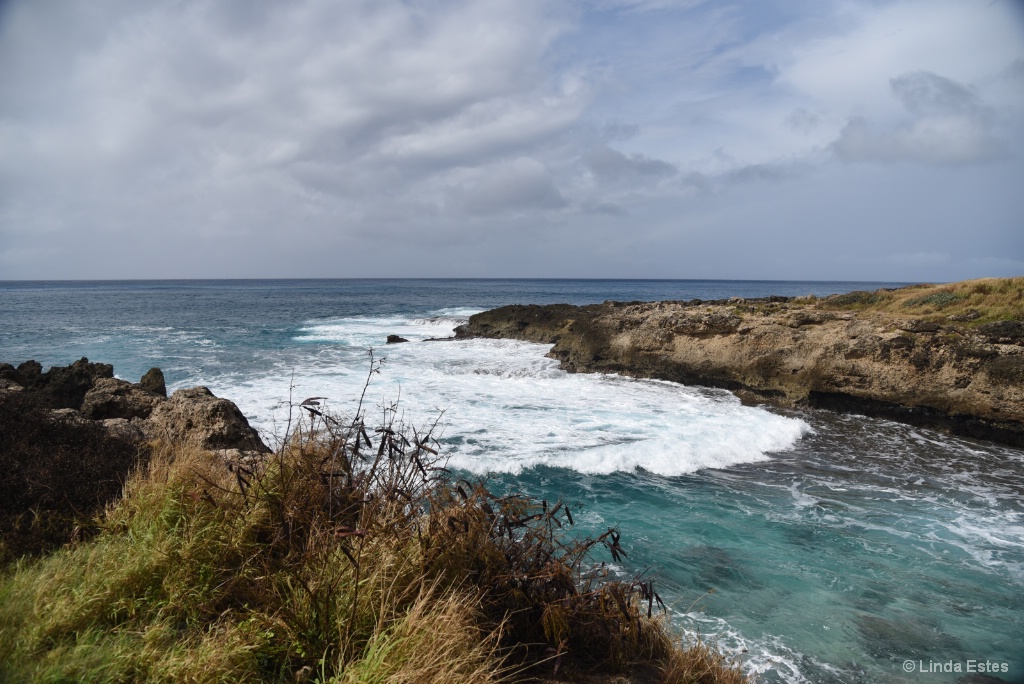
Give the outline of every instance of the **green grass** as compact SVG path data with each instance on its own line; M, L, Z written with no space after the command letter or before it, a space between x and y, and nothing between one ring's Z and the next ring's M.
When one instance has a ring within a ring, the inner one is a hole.
M641 597L653 589L639 581L617 582L591 572L593 551L619 552L617 532L583 540L564 533L572 521L565 507L517 496L496 497L482 486L451 482L429 434L406 431L392 421L371 432L359 419L343 424L309 405L310 417L296 427L283 448L260 464L226 467L212 455L184 445L156 445L147 466L128 481L122 498L107 508L92 539L10 564L0 578L0 682L490 682L522 680L516 673L554 656L607 671L621 670L636 662L662 662L663 682L743 682L740 672L702 643L683 649L662 618L647 616Z
M1024 277L992 278L965 281L941 285L914 285L894 290L880 290L873 292L858 291L831 296L811 302L819 309L834 310L876 311L899 315L908 315L937 320L959 319L963 322L972 325L1004 320L1024 320Z

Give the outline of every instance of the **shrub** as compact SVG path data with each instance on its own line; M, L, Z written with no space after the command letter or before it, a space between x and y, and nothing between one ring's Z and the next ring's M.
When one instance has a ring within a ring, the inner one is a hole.
M904 301L903 306L909 308L919 306L930 306L938 308L944 308L958 303L966 298L962 295L948 291L939 291L915 298L908 299Z
M316 397L298 404L280 449L261 461L225 465L207 453L181 446L161 448L128 484L124 498L108 509L97 538L33 562L19 561L0 584L0 680L430 682L497 682L545 659L553 671L566 659L611 670L639 660L672 663L677 651L664 620L653 613L660 601L651 582L610 580L589 558L601 546L616 559L625 554L614 529L594 539L575 539L563 532L574 523L569 508L519 495L496 496L482 484L451 480L430 427L422 431L401 424L397 404L385 408L383 424L370 428L359 409L351 419L330 414ZM734 667L720 663L723 676L735 676Z
M856 291L846 293L831 295L825 298L822 303L827 308L852 308L876 305L887 301L890 297L885 293L880 291L876 292Z

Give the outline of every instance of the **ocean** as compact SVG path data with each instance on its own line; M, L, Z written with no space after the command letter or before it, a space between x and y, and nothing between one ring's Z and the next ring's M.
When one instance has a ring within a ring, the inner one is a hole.
M366 392L370 418L377 408L398 400L407 421L420 426L438 421L449 465L463 477L486 478L493 489L516 491L572 504L579 534L619 527L628 557L613 567L624 576L646 571L680 629L715 642L763 682L953 682L980 670L1012 683L1024 680L1024 450L862 416L744 406L728 392L658 381L562 372L542 345L506 340L426 341L447 336L472 313L502 305L824 294L899 285L893 283L739 281L503 280L236 280L210 281L0 282L0 361L65 365L81 357L113 364L116 376L136 382L153 365L163 369L170 390L202 384L236 403L272 446L287 420L289 402L322 395L334 411L352 412L369 373L369 350L386 361ZM388 333L406 337L411 343L384 346Z

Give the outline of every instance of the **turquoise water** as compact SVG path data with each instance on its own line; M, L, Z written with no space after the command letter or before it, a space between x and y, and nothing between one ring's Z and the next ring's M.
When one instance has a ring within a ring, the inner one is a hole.
M501 484L581 502L589 514L575 516L596 531L612 524L623 529L632 569L646 567L666 594L674 596L679 623L716 637L765 681L853 682L864 681L958 681L958 675L905 673L902 662L959 662L965 671L971 659L1007 664L1006 681L1020 681L1024 607L1021 511L1023 455L1000 448L889 423L816 412L802 416L815 430L797 445L765 462L671 478L638 471L597 477L544 468Z
M859 416L743 407L726 392L611 376L567 375L545 356L546 346L509 341L421 342L428 337L443 337L470 313L502 304L817 294L878 287L884 284L693 281L188 281L180 282L0 283L0 361L64 364L83 356L115 364L117 375L134 380L153 364L165 369L171 389L203 383L237 403L270 440L288 411L282 400L324 394L341 412L350 409L366 375L368 345L388 359L371 388L371 403L400 397L410 420L423 423L443 411L443 440L454 467L502 488L572 503L580 532L620 527L629 557L613 569L625 575L648 571L680 627L714 640L765 682L955 681L986 661L1007 671L995 673L1003 681L1024 681L1024 451ZM383 348L388 333L399 333L414 343ZM947 664L961 673L926 672Z

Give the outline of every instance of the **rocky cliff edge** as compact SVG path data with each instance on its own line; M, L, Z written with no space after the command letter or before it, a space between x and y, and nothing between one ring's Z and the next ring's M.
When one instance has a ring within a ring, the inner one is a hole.
M16 366L0 362L0 398L13 394L31 397L34 405L51 412L52 418L76 421L92 421L102 426L111 436L137 443L170 442L177 443L188 442L205 450L218 452L226 458L244 458L271 451L234 403L216 396L206 387L180 389L167 398L162 371L153 367L137 384L114 378L112 365L90 362L84 357L68 366L55 366L43 372L40 363L28 361Z
M822 299L774 297L750 300L641 302L588 305L508 306L477 314L456 330L456 336L518 339L554 345L548 354L569 372L608 372L730 389L745 401L787 406L810 406L888 417L910 423L944 428L956 433L1024 446L1024 326L1020 314L1024 277L852 293Z

